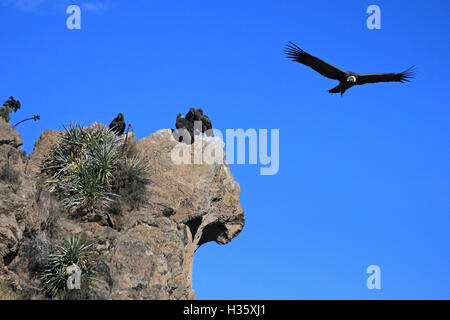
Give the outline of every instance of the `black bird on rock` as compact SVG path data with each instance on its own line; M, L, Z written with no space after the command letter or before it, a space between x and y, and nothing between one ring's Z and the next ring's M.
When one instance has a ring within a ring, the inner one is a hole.
M408 82L415 75L412 67L400 73L384 73L364 74L360 74L348 71L344 71L322 60L307 53L290 41L285 50L287 57L295 61L303 64L313 69L322 75L331 79L339 80L340 81L339 85L329 90L329 93L340 93L342 95L350 88L355 85L362 85L367 83L388 82Z
M212 125L211 121L209 117L203 114L203 110L201 109L197 109L197 111L199 115L199 117L202 122L202 133L204 133L208 136L214 136Z
M194 124L194 121L200 121L200 119L198 117L198 113L196 109L194 108L190 108L188 113L186 114L185 119L189 121L193 124Z
M186 119L180 114L178 114L176 120L176 128L178 131L178 141L180 142L184 142L188 144L192 144L195 140L194 135L194 126L192 122ZM184 141L183 137L187 137L189 139L188 141Z
M185 119L189 121L194 125L194 130L195 128L195 121L201 121L202 125L201 132L206 134L208 136L214 136L212 129L212 126L210 118L208 116L204 115L203 111L200 107L200 109L190 108L188 113L186 114Z
M126 125L125 126L124 115L121 113L119 113L117 117L110 123L109 128L109 129L115 133L119 136L120 136L124 133Z

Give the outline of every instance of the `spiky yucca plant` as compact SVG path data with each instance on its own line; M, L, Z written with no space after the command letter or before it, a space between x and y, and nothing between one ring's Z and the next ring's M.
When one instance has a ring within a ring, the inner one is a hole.
M64 128L57 143L43 165L42 170L47 176L46 184L52 192L57 194L67 208L74 208L89 212L95 211L110 202L116 195L111 192L115 178L114 174L120 163L120 149L121 143L113 132L103 127L90 130L82 129L78 124L71 124L68 128Z
M135 156L131 158L127 158L121 163L120 170L127 173L127 177L129 181L140 180L146 180L147 172L147 170L145 166L142 162L142 160L139 156Z
M76 264L81 270L81 278L82 284L89 286L92 282L96 280L96 273L94 269L94 265L92 259L91 243L79 236L77 237L72 237L68 240L64 240L62 245L57 246L57 251L49 256L49 260L42 276L42 280L45 294L51 297L55 297L66 292L66 284L68 277L67 272L67 268L73 264Z
M101 126L94 129L82 128L76 124L72 124L61 132L60 137L52 151L43 164L42 171L47 177L45 183L49 188L49 190L57 195L66 208L74 209L81 213L88 213L101 210L109 205L113 200L117 200L121 197L134 208L145 200L145 186L148 182L147 176L148 172L146 166L129 142L127 146L127 152L124 152L125 148L121 139L117 139L115 133Z

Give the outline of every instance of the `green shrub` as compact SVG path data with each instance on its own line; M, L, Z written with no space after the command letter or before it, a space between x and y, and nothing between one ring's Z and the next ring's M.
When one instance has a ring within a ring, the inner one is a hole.
M28 267L31 272L38 274L42 272L45 268L47 264L52 250L52 246L45 236L41 233L32 233L29 238L24 241L25 246L24 250L28 258Z
M120 196L119 201L125 202L131 210L137 208L146 201L146 186L148 183L146 167L138 156L125 159L121 162L117 171L116 172L116 178L114 188L114 192Z
M77 237L73 237L69 240L64 240L62 245L57 246L56 253L49 255L48 262L42 276L42 280L45 294L51 297L63 296L66 292L66 284L68 277L67 272L67 268L73 264L76 264L81 270L81 281L84 288L89 287L90 284L96 280L96 274L92 257L93 253L91 249L92 244L89 243L84 239L79 236Z
M49 190L57 195L67 209L75 209L83 213L87 213L101 210L122 194L139 202L142 197L141 185L147 183L145 167L137 155L129 159L123 149L123 140L117 138L115 133L103 127L99 127L95 129L83 129L75 124L71 124L68 128L64 128L49 157L43 162L42 171L48 178L45 183L49 188Z
M95 130L84 130L78 125L71 124L69 128L65 128L49 156L44 162L42 170L48 177L45 183L62 201L67 208L74 208L88 212L94 211L111 201L115 195L110 192L114 181L114 174L119 164L119 143L114 133L104 128L99 128Z

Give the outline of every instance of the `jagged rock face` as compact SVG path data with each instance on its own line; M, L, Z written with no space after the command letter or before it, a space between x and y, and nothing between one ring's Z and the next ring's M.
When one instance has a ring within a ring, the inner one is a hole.
M173 213L172 219L179 223L187 224L190 228L193 239L194 251L202 244L212 240L222 244L228 243L233 238L242 230L244 222L243 211L239 201L240 187L234 180L226 163L220 164L195 164L192 156L190 164L175 164L171 159L171 152L175 146L179 146L182 151L189 154L191 148L202 154L208 149L218 149L223 150L223 142L218 138L204 137L200 138L192 145L178 144L172 137L171 131L167 129L158 131L148 137L137 141L137 146L145 160L150 164L150 172L149 194L151 194L151 201L163 214L168 211Z
M24 144L21 138L19 133L11 127L11 126L7 121L0 117L0 146L3 145L10 145L14 147L18 147Z
M11 167L19 172L21 186L12 191L8 181L0 181L0 298L13 298L40 299L45 298L40 291L42 287L39 274L48 251L47 244L78 234L84 234L93 242L96 255L96 268L99 274L99 279L89 294L89 298L100 299L195 299L192 283L192 268L194 252L203 244L209 241L225 244L237 236L244 226L244 214L239 201L240 187L234 180L228 164L175 164L171 159L174 146L187 150L191 146L179 144L172 136L171 130L164 129L134 143L137 150L148 165L149 171L149 182L146 187L146 202L138 208L118 216L111 215L112 227L96 219L84 221L67 213L47 190L41 186L40 167L43 159L50 151L58 136L58 131L45 131L37 141L33 152L26 160L15 144L0 145L0 166L9 161ZM203 137L197 138L192 148L202 151L212 147L223 149L223 143L219 138ZM130 134L127 139L134 140L134 135Z

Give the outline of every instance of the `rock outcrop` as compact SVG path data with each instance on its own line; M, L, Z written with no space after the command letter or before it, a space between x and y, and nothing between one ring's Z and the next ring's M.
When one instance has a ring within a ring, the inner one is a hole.
M95 299L195 299L192 283L193 254L203 244L212 240L225 245L240 233L244 225L244 214L239 201L240 187L235 181L225 160L222 164L175 164L171 159L172 149L180 145L173 137L170 129L161 130L133 143L149 168L149 182L146 186L146 201L136 209L110 216L111 223L102 223L102 219L81 219L69 214L43 185L40 170L43 158L48 155L58 138L58 131L45 131L37 141L33 152L27 158L18 147L21 143L20 135L7 123L0 120L0 203L0 299L44 299L40 273L54 243L68 237L81 234L94 244L96 270L99 276L92 289L80 298ZM202 151L214 148L223 150L223 143L219 138L203 137L197 139L192 147ZM135 136L129 135L128 139L133 140ZM191 146L183 145L185 149Z
M3 145L8 145L12 146L16 148L24 144L21 138L19 133L11 127L11 125L5 120L1 117L0 118L0 146Z

